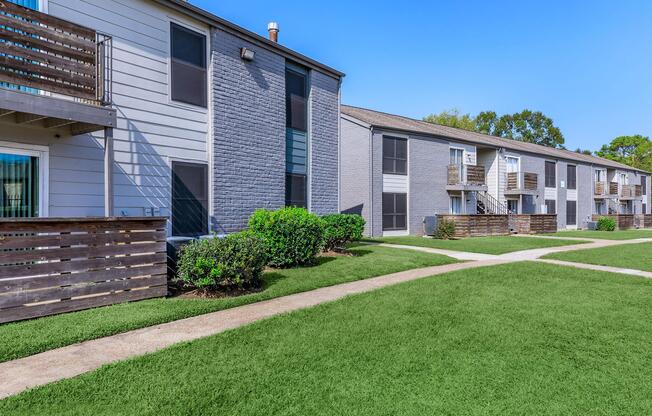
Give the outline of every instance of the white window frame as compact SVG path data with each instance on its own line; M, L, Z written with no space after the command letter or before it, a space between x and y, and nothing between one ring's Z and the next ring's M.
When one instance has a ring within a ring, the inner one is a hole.
M461 150L461 163L458 165L464 165L465 163L465 157L466 151L463 147L450 146L449 153L449 163L450 165L454 165L450 159L451 158L451 154L454 150L456 153Z
M39 217L49 217L49 148L46 146L0 141L0 153L35 157L39 157Z
M521 168L521 158L516 156L509 155L505 155L505 168L507 173L509 173L520 172ZM510 166L509 159L516 160L516 170L514 171L510 171Z
M462 196L452 195L450 196L449 205L449 212L453 215L462 215L463 210L462 209L462 203L463 205ZM456 199L459 199L460 203L459 204L459 212L455 212L454 207L454 203L452 202Z

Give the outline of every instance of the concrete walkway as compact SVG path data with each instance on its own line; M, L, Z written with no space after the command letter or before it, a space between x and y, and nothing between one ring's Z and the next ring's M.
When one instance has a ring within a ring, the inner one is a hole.
M538 259L534 261L540 262L583 269L593 270L598 271L615 273L638 276L643 278L652 279L652 272L643 271L639 270L622 268L615 267L572 262L550 259Z
M302 309L337 300L349 295L363 293L392 285L455 271L530 260L595 270L629 274L652 279L652 273L639 271L550 260L539 260L542 256L553 253L639 243L644 241L638 240L593 240L584 244L545 248L495 255L399 245L379 244L383 246L445 255L467 262L411 270L318 289L159 325L56 349L21 359L0 363L0 399L17 394L25 390L82 374L96 369L103 365L157 351L175 344L213 335L277 315Z
M416 269L318 289L212 313L133 331L52 350L28 357L0 364L0 399L17 394L25 390L82 374L96 369L103 365L153 352L181 342L190 341L216 334L277 315L337 300L349 295L362 293L388 286L454 271L508 263L509 261L498 259L490 259L471 262Z

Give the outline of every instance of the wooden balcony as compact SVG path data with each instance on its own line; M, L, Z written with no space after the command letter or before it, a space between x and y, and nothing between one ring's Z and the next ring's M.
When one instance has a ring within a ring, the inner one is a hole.
M642 197L642 187L639 185L621 185L620 199L638 199Z
M506 183L505 194L510 195L533 195L538 193L538 174L530 172L509 172L506 176Z
M618 195L619 193L619 184L616 182L610 182L609 185L609 195Z
M454 164L448 166L447 187L448 190L477 190L479 191L487 189L485 167L482 165L462 165Z
M0 83L0 121L41 126L47 128L58 128L70 126L72 132L79 133L115 126L116 111L106 107L111 103L112 50L111 37L100 34L93 30L4 0L0 0Z

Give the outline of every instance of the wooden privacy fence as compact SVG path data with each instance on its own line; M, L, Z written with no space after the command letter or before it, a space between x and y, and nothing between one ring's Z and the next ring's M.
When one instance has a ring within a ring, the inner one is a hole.
M557 215L551 214L519 214L517 215L511 215L514 231L519 234L531 234L554 233L557 231Z
M0 0L0 81L60 94L100 103L105 101L107 93L106 89L107 65L110 65L110 37L99 35L93 30L4 0Z
M636 225L640 228L652 228L652 214L637 214L636 216L635 214L635 219Z
M616 221L616 225L618 229L622 230L634 228L635 223L634 222L634 215L630 214L618 214L616 215L593 215L592 218L593 221L598 221L602 217L608 217L612 218Z
M497 235L509 235L509 224L508 215L438 215L438 221L447 220L455 222L455 237L459 238L470 237L492 236Z
M167 295L166 256L166 218L142 218L70 218L14 219L0 220L0 323L27 319L119 303Z

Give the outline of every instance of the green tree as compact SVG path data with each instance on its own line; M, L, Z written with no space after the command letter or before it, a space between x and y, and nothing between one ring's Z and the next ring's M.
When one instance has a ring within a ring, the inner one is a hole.
M531 111L526 109L518 113L499 116L495 111L484 111L475 116L467 114L462 114L457 110L451 110L425 117L424 121L491 135L506 138L558 148L563 148L565 140L559 128L555 126L553 120L538 111Z
M589 150L584 150L578 147L575 151L577 153L587 155L593 155L593 152Z
M641 135L635 135L631 136L620 136L616 138L608 145L603 145L601 149L595 155L622 163L626 164L633 167L649 171L652 171L652 142L649 137L645 137Z

